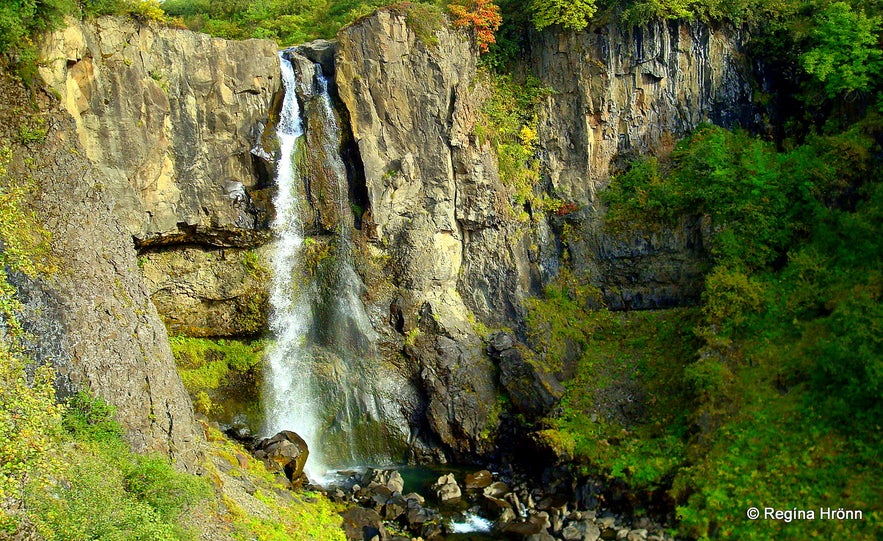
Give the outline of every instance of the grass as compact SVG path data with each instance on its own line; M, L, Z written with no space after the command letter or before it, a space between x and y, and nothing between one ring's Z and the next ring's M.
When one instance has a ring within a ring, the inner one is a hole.
M197 533L186 524L185 517L192 507L209 498L213 492L205 479L176 471L165 457L157 455L141 456L131 452L123 439L123 429L113 418L114 410L102 401L81 393L71 398L66 405L61 424L63 430L56 458L63 467L53 472L53 483L29 483L24 498L26 513L22 528L35 532L45 541L65 541L80 539L167 541L197 539Z

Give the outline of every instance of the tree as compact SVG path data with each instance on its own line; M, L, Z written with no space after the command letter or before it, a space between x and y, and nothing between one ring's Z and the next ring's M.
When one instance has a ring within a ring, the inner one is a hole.
M448 6L451 13L455 18L453 23L458 26L471 26L475 28L479 47L482 52L487 52L490 44L496 43L495 33L502 22L500 8L490 0L457 0Z
M800 57L800 61L804 69L823 83L826 94L830 99L841 93L871 90L874 84L883 73L883 51L880 50L878 33L881 21L879 17L867 17L863 11L853 11L850 5L844 2L836 2L831 4L815 17L816 26L813 32L814 47Z
M569 30L580 31L587 27L597 8L594 0L534 0L530 6L533 13L533 21L536 28L540 30L553 25L558 24Z

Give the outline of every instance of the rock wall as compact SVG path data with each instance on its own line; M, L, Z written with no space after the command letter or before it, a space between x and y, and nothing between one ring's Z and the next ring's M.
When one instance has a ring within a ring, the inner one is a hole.
M178 333L190 328L198 335L222 336L255 333L255 325L247 323L258 316L262 329L267 315L251 313L256 304L247 295L264 289L254 274L242 273L239 264L246 251L270 240L268 224L272 216L270 177L264 142L272 150L273 141L261 138L273 97L281 86L275 43L265 40L227 41L187 31L143 25L124 18L101 18L89 23L70 21L68 27L49 36L41 51L47 62L40 72L76 122L77 139L101 176L104 187L114 201L114 211L150 264L165 269L165 273L147 273L149 286L166 322ZM206 278L207 259L212 260L213 276ZM217 248L225 249L228 256L217 258Z
M180 467L193 469L199 466L199 435L189 399L176 372L165 329L141 279L131 235L114 210L115 199L102 172L86 159L70 116L58 106L57 100L44 98L41 107L47 133L45 142L16 147L14 164L19 177L31 176L39 189L33 194L35 210L52 237L50 259L58 270L34 281L18 274L11 277L25 308L19 318L33 338L28 351L37 362L51 362L57 369L59 394L63 397L82 389L101 397L117 408L117 418L127 430L127 438L135 450L161 452L175 459ZM14 83L0 70L0 87L5 98L0 105L0 140L11 141L5 131L17 129L22 109L32 105L22 88Z
M634 28L621 28L613 23L595 30L576 33L545 32L532 34L529 69L554 91L542 106L538 133L543 171L551 195L577 204L581 210L557 222L570 224L573 233L566 239L571 263L601 289L608 307L619 309L665 308L691 302L699 296L705 257L702 222L685 223L674 231L654 232L642 231L639 224L625 234L613 235L600 227L599 214L604 211L597 194L607 186L611 175L637 156L668 153L678 140L705 121L724 126L751 126L755 122L748 66L740 50L748 37L744 31L724 26L714 28L698 22L661 21Z
M615 170L636 154L668 152L674 142L704 120L730 125L750 123L749 89L739 49L745 36L733 29L712 29L697 23L666 22L625 30L610 26L580 33L534 33L524 66L554 90L541 106L539 140L543 180L536 190L574 204L577 210L562 217L535 212L527 224L511 217L509 191L500 180L493 149L474 134L488 90L477 68L477 52L466 35L443 25L416 33L408 24L407 7L386 8L342 31L332 66L333 45L324 42L303 48L302 72L320 62L334 79L341 106L351 208L363 213L351 220L359 275L368 288L361 294L391 380L402 391L401 410L411 421L411 449L429 454L437 443L457 459L489 452L499 410L500 372L530 374L528 365L488 357L483 340L487 327L510 327L515 338L524 338L525 298L537 294L565 262L602 289L608 307L649 308L683 304L698 295L704 254L702 222L688 223L673 231L612 235L601 226L602 207L597 196ZM50 61L43 74L75 121L77 138L110 212L142 252L138 264L166 324L175 332L207 336L247 335L262 327L266 312L254 302L266 279L258 256L269 239L273 138L263 132L278 105L279 67L274 44L255 40L234 43L176 30L151 28L116 19L101 19L93 25L75 24L49 38L45 51ZM331 237L350 210L337 204L324 155L312 157L304 221L311 234ZM512 388L539 389L518 380ZM306 135L323 138L320 129Z
M596 204L596 195L609 181L611 168L620 170L630 158L670 150L675 142L704 121L726 126L747 125L754 121L751 105L751 90L746 62L740 51L747 36L741 31L729 27L713 28L699 22L677 21L659 21L642 27L622 28L613 23L592 31L574 32L545 32L532 34L529 69L554 91L544 105L540 121L539 137L543 166L554 192L582 204Z
M349 111L351 129L362 159L370 209L363 221L367 235L389 259L386 268L397 291L391 307L395 327L408 338L412 377L426 395L425 419L431 432L449 448L461 453L482 451L481 433L485 428L496 396L492 368L469 322L469 313L457 288L463 262L465 237L458 212L461 196L455 176L469 176L476 184L496 181L479 170L483 166L492 171L493 165L470 141L469 134L474 118L476 57L467 39L445 27L437 28L438 45L424 44L406 24L406 14L383 9L375 15L340 32L335 74L339 95Z
M406 357L412 360L414 378L425 396L427 428L455 453L482 452L487 446L483 436L494 430L499 367L489 363L481 338L483 325L524 331L525 297L541 292L541 286L557 274L567 250L567 264L601 288L607 305L613 308L656 308L684 304L699 295L705 253L702 222L686 223L676 230L651 233L638 230L614 236L601 227L602 206L596 194L609 182L610 172L638 155L668 152L676 141L705 120L730 126L751 121L747 71L739 52L744 35L734 29L712 29L699 23L667 22L626 30L611 26L579 33L534 33L524 66L553 90L541 106L538 148L544 181L536 188L579 209L562 217L535 212L529 224L516 221L507 210L510 194L500 181L492 148L481 144L474 131L487 91L476 69L477 54L463 35L442 26L433 31L437 43L420 40L398 9L386 9L340 32L336 67L338 91L349 113L352 133L360 152L369 204L362 228L373 249L385 256L393 294L371 301L379 305L392 298L387 322L404 337Z

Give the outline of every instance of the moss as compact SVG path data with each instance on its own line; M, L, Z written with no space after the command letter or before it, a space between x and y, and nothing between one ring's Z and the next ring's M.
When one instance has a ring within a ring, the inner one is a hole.
M328 238L306 237L303 244L302 260L303 270L311 276L316 277L325 267L333 267L336 259L336 251L334 242Z
M266 344L264 340L245 341L221 339L217 340L177 336L169 339L179 372L186 388L199 412L225 422L230 422L238 414L244 414L252 425L258 425L262 416L259 403L259 384L263 355Z

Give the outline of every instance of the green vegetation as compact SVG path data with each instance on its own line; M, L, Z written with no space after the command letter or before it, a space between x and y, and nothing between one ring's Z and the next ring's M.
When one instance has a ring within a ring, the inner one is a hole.
M828 98L832 98L844 92L867 91L875 85L879 85L879 79L883 74L883 51L880 47L879 38L881 20L879 16L868 17L862 8L856 9L845 2L835 2L827 5L813 17L814 27L811 33L811 48L799 58L807 73L816 77L823 85Z
M542 299L532 299L529 304L528 324L530 344L536 356L532 362L543 362L548 370L572 375L566 383L566 392L555 411L537 426L538 437L559 456L575 463L581 471L621 480L642 491L654 490L665 484L675 469L685 461L683 436L688 428L684 413L689 403L683 371L693 357L698 342L690 330L697 320L698 310L686 309L657 312L617 313L587 307L587 302L595 306L600 305L600 292L578 279L566 267L561 276L548 286Z
M536 28L540 30L553 25L560 25L566 29L580 31L588 26L597 10L597 6L594 0L535 0L529 5L533 15L532 19Z
M132 453L122 438L123 428L113 419L114 409L102 401L80 392L67 402L60 425L55 451L46 455L53 458L50 483L31 478L24 489L18 522L4 532L32 535L47 541L64 541L86 539L152 541L185 541L199 539L200 529L207 525L230 532L236 539L270 541L293 539L313 539L319 541L341 541L345 538L339 527L340 518L324 496L313 493L292 493L281 479L267 472L263 464L252 457L240 446L226 439L217 431L207 429L209 443L202 477L176 471L165 457L154 455L143 456ZM227 484L234 484L245 478L256 490L248 511L243 502L230 494ZM254 512L254 505L260 506L261 512ZM226 462L222 475L219 465Z
M62 422L65 431L61 440L60 455L65 468L52 471L53 484L30 484L26 493L27 513L27 527L47 541L81 539L134 540L183 540L196 539L197 535L186 523L186 513L212 495L212 489L204 479L174 471L166 457L133 455L122 438L122 428L113 418L114 410L102 401L81 393L68 400Z
M241 395L244 387L252 390L252 400L256 409L257 389L263 354L266 344L262 339L249 342L221 339L217 340L176 336L169 339L182 381L194 401L197 410L204 414L217 413L222 404L217 403L226 395Z
M689 326L697 338L670 365L680 366L676 385L689 391L690 403L676 407L686 413L685 424L671 423L662 443L637 435L635 445L643 448L629 471L655 470L654 458L667 440L671 443L664 455L679 457L659 470L673 480L670 491L678 502L683 531L689 535L747 539L791 538L807 533L807 524L743 521L742 514L750 505L808 509L832 505L865 510L867 520L814 522L811 531L830 538L868 537L881 519L883 495L874 477L881 467L883 340L881 334L883 287L883 195L878 138L883 124L874 112L842 134L814 135L784 151L746 134L705 126L679 145L668 160L645 159L615 181L605 196L611 207L608 220L614 228L637 223L651 228L672 224L685 213L710 216L712 269L707 276L699 317ZM592 464L618 472L605 455L585 451ZM574 428L566 413L557 423L581 437L594 427Z
M0 144L0 272L0 380L0 534L16 531L27 512L24 495L26 485L43 486L50 484L53 470L60 465L54 452L59 440L61 408L55 401L53 369L47 366L37 367L29 378L27 368L31 363L22 350L22 340L27 338L16 316L21 306L8 279L11 272L20 273L30 278L52 270L47 258L49 234L28 206L27 197L34 182L10 171L13 154L12 147Z
M484 103L481 121L475 126L474 131L481 143L490 142L496 152L501 180L510 190L509 206L504 212L523 221L529 219L529 212L541 210L543 200L536 187L540 180L539 163L536 157L538 106L550 92L537 78L529 75L519 79L507 74L499 75L486 70L484 79L490 91L490 96Z
M272 39L283 46L306 42L319 38L333 38L339 29L383 6L394 3L386 0L265 0L258 2L247 0L166 0L162 7L168 15L181 18L188 28L231 39L257 38ZM411 21L422 25L430 23L423 15L440 15L441 2L430 1L418 2L398 4L409 10L418 9Z
M257 460L239 444L228 439L216 429L205 426L206 434L210 446L205 467L214 481L225 511L221 518L224 524L231 526L235 539L265 541L282 541L305 539L320 541L345 541L345 536L340 526L341 519L332 503L323 494L312 492L292 492L288 487L288 481L282 477L268 472L262 462ZM237 479L247 479L256 489L248 509L243 503L230 497L227 488L227 484L235 484ZM254 507L263 509L264 513L254 513Z

